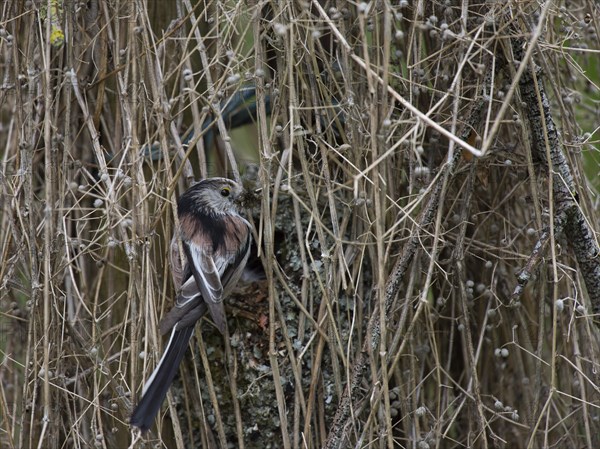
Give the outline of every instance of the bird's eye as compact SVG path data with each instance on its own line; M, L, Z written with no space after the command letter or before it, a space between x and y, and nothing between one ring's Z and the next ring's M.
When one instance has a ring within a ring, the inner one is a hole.
M220 192L221 196L226 197L228 197L230 194L230 188L228 187L223 187Z

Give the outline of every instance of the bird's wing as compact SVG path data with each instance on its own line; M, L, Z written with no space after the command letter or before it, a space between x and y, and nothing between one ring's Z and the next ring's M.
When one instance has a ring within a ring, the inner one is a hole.
M225 261L218 257L215 259L212 254L207 253L204 249L193 242L186 241L184 244L184 250L188 258L188 262L195 282L206 303L218 303L222 301L223 287L220 274L220 269Z
M166 332L177 323L179 328L185 325L194 325L190 318L195 315L194 311L202 302L206 304L213 320L219 330L223 333L225 329L226 321L223 299L228 295L239 279L249 256L251 240L250 226L246 220L239 216L231 217L224 232L233 237L226 240L224 245L214 249L212 242L207 234L201 232L192 234L183 233L182 247L187 259L183 270L179 269L180 274L174 275L174 281L181 279L182 284L176 302L176 307L170 311L161 323L161 332ZM174 247L172 242L172 257L177 256L178 246Z
M173 237L171 242L170 261L174 285L178 291L175 306L164 316L159 325L163 335L172 330L176 325L180 329L193 325L207 310L204 298L212 298L209 304L214 304L222 289L219 277L215 275L214 265L201 250L205 246L199 241L190 243L184 236L182 246L185 255L183 267L180 258L178 237ZM219 320L220 310L210 310L214 320ZM192 270L199 265L196 276ZM196 281L196 277L201 278L201 282Z
M191 271L192 275L184 284L180 296L187 293L189 295L194 292L193 282L201 295L208 308L212 318L219 330L224 334L226 322L224 306L222 301L223 297L223 287L221 282L220 271L211 252L206 250L206 246L200 245L195 239L183 241L183 247L188 260L188 265ZM217 262L221 265L224 261L217 257Z

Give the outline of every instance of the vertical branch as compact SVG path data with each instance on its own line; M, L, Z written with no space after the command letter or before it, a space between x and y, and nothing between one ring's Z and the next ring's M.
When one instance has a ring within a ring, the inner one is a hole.
M564 154L550 108L550 104L544 88L541 70L532 62L531 71L524 72L519 84L520 93L522 98L531 132L533 158L547 163L552 181L552 196L556 210L553 216L554 226L557 231L564 230L574 253L587 289L594 315L600 313L600 264L598 260L600 248L578 203L578 195L571 171ZM513 39L513 51L515 58L523 64L529 64L524 58L525 43L519 39Z
M44 102L44 149L45 183L45 205L42 216L44 225L43 264L43 276L44 280L43 291L43 397L44 410L42 421L43 428L39 437L38 448L43 447L45 438L49 438L45 434L49 424L56 418L51 411L52 407L50 393L50 358L51 306L51 281L52 277L51 254L54 237L54 178L55 168L52 163L53 158L52 125L51 121L53 100L52 92L51 59L52 43L51 45L52 23L58 21L51 15L57 11L52 6L52 1L48 0L48 12L50 16L46 22L44 39L40 33L40 51L43 63L42 77L43 77L42 87ZM50 440L55 433L52 427L50 431Z

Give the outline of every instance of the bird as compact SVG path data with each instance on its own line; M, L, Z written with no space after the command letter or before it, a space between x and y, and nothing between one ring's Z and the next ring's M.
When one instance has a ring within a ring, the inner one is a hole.
M188 344L193 334L195 325L207 311L218 329L223 335L227 326L223 301L237 284L249 257L252 237L250 224L240 213L243 190L241 185L231 179L215 177L203 180L193 185L180 196L177 203L177 212L179 224L170 244L169 257L173 282L177 294L174 306L158 324L162 336L170 332L169 341L155 369L144 385L141 398L130 418L130 424L144 432L150 428L164 400L187 349Z

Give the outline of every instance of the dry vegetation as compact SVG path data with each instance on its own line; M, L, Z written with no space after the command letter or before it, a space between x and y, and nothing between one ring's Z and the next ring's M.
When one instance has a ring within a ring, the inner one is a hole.
M4 0L0 5L0 240L0 444L2 448L164 447L327 448L600 447L600 260L598 256L598 161L600 10L593 0L469 2L465 0L344 2L340 1L41 1ZM229 336L224 339L204 320L154 429L142 437L129 430L128 416L162 350L157 324L174 297L165 256L174 222L176 196L194 179L214 175L240 176L259 195L246 213L252 218L264 279L243 286L228 303ZM223 110L234 94L255 85L256 95L236 107L242 113L254 108L252 124L239 128Z

